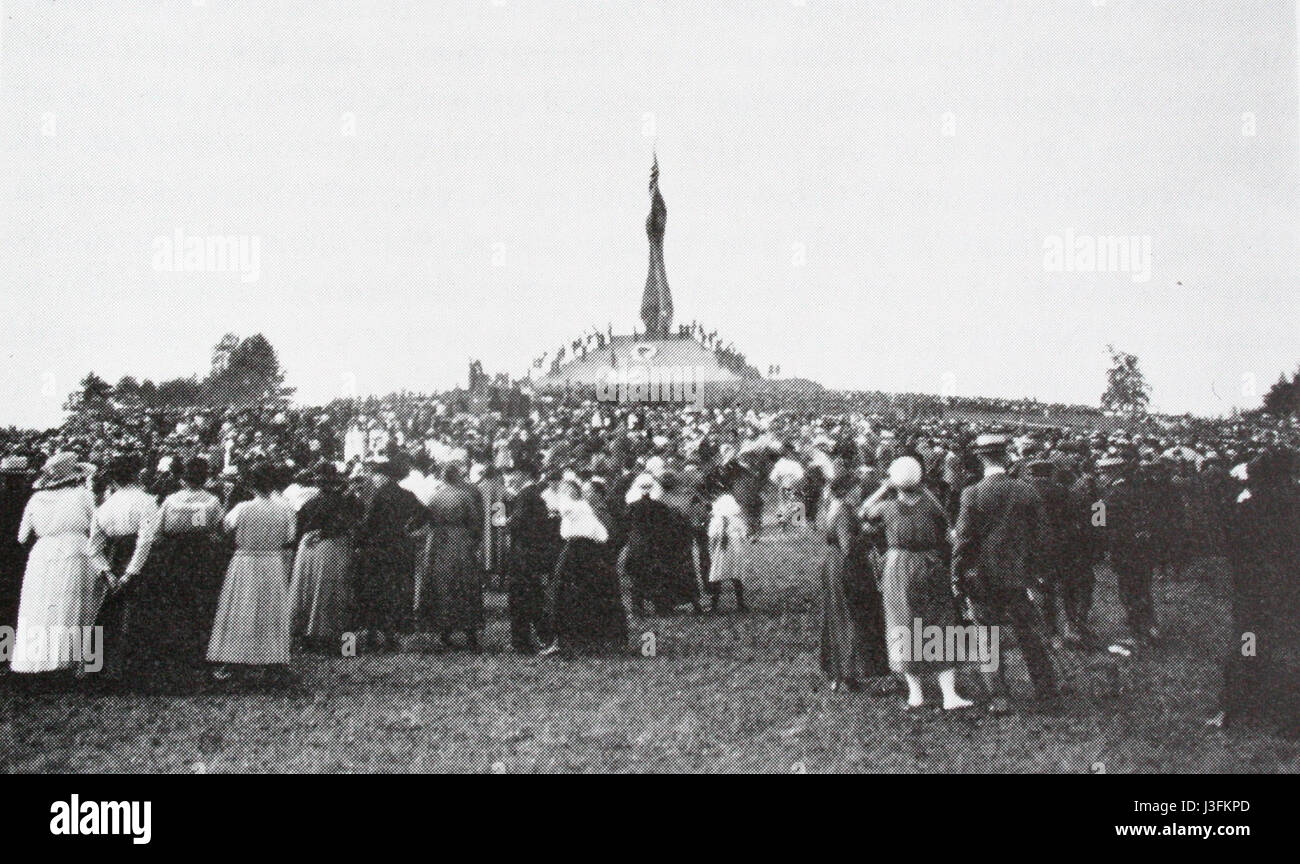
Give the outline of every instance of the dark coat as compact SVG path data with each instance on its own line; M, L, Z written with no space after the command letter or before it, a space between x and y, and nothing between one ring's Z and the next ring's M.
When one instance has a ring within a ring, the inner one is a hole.
M512 576L526 577L552 573L563 543L559 530L559 519L552 515L536 484L522 490L513 501L508 502L507 531L509 538L510 550L507 560L507 573Z
M18 604L29 548L18 543L17 538L22 515L31 493L32 475L19 473L0 474L0 626L16 626Z
M431 526L426 547L427 575L417 590L417 605L424 614L431 615L432 627L439 632L480 630L484 623L483 574L476 557L484 538L483 500L479 489L464 483L450 483L441 487L430 502Z
M429 523L429 513L412 493L392 482L386 482L366 495L363 514L358 530L358 601L361 624L364 629L397 630L409 626L414 606L416 548L412 532Z
M1259 717L1273 715L1290 724L1300 723L1300 622L1300 490L1286 488L1266 493L1255 489L1251 497L1234 506L1227 524L1228 558L1232 581L1232 627L1228 663L1225 676L1225 708L1237 714ZM1254 634L1254 655L1243 655L1243 635Z
M691 551L694 534L687 515L669 504L646 497L634 502L627 507L626 516L629 529L625 562L626 573L632 583L634 596L648 599L665 608L689 602L695 598L696 588Z
M1149 567L1154 559L1154 539L1151 524L1156 512L1152 501L1144 494L1145 490L1127 478L1119 478L1102 489L1101 497L1105 506L1103 531L1105 548L1110 554L1112 566L1142 568Z
M1031 484L998 472L963 490L953 553L952 576L954 584L964 595L977 599L987 596L991 590L1015 590L1034 586L1038 581L1036 557L1040 547L1045 518L1043 501Z
M1038 493L1043 502L1044 522L1042 528L1040 553L1044 564L1049 567L1057 567L1063 563L1072 519L1069 491L1061 482L1052 477L1037 476L1028 481Z

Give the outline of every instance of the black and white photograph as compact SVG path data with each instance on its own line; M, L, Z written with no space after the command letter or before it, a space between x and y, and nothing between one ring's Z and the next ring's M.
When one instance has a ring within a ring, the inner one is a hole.
M0 5L0 773L25 775L546 774L1296 775L1300 767L1300 77L1296 0L429 0L4 0ZM1092 818L1101 834L1250 835L1246 786L1171 805L1081 777L1070 787L1128 799ZM66 782L36 828L53 835L124 833L148 844L147 815L106 805ZM954 799L1047 795L1028 786L993 792L954 784Z

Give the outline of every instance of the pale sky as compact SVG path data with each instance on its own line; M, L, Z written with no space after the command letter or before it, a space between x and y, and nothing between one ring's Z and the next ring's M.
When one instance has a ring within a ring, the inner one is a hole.
M1295 0L1021 0L901 3L770 0L700 3L597 0L428 2L179 0L88 3L4 0L0 28L0 424L57 424L64 396L90 368L108 379L202 374L222 333L266 333L304 402L324 402L354 386L361 393L442 388L464 381L469 358L521 375L531 360L592 326L636 326L647 258L644 224L652 147L657 147L668 214L665 255L678 321L700 320L736 343L755 363L837 387L1008 396L1096 404L1104 386L1106 342L1138 354L1159 409L1216 414L1254 405L1280 371L1300 364L1296 20ZM1150 281L1119 272L1048 272L1043 243L1065 234L1151 238ZM175 233L256 238L261 274L249 285L237 273L157 271L154 243Z

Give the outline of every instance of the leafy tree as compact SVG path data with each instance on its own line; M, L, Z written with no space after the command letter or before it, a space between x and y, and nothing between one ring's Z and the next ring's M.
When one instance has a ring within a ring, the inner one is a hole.
M79 413L94 412L103 413L112 409L108 402L113 393L113 386L92 371L82 380L63 406L65 411L72 413Z
M231 357L240 344L240 339L238 335L233 333L226 333L213 348L211 363L211 374L215 375L225 370L229 365Z
M211 405L236 406L271 401L286 404L292 392L284 383L285 375L279 364L275 350L264 336L259 333L242 340L225 355L226 359L220 367L215 367L202 386L204 401ZM229 333L214 350L214 358L218 353L225 354Z
M125 407L139 406L144 404L141 394L141 385L134 377L127 375L121 378L117 384L113 386L112 391L113 400L119 405Z
M1262 408L1263 412L1277 418L1284 418L1294 415L1300 414L1300 369L1289 380L1284 373L1280 375L1279 379L1264 396Z
M187 378L178 378L159 382L157 386L153 404L161 408L178 407L188 407L200 404L202 400L202 387L195 376Z
M1118 350L1111 344L1107 347L1111 360L1111 366L1107 373L1107 387L1101 398L1101 407L1105 410L1114 411L1131 416L1136 416L1145 413L1149 404L1151 389L1139 367L1136 355Z

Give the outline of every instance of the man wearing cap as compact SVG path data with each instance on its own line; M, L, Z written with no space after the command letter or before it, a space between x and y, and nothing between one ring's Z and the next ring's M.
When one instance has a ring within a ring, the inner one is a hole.
M1111 568L1116 575L1118 593L1125 609L1128 627L1132 638L1138 642L1148 642L1159 637L1155 619L1152 592L1152 577L1156 562L1152 524L1157 515L1151 508L1151 504L1133 481L1135 458L1130 455L1109 455L1098 461L1099 483L1103 508L1093 522L1103 534Z
M986 434L978 437L972 449L982 463L984 478L962 492L953 553L952 576L954 590L967 600L976 625L1011 625L1039 700L1048 708L1054 708L1058 699L1052 663L1040 635L1041 618L1030 593L1039 586L1036 555L1041 546L1045 517L1042 499L1030 484L1007 474L1007 436ZM1009 709L1002 663L994 670L989 666L980 667L990 697L989 710L993 713L1006 713Z

